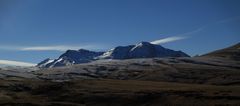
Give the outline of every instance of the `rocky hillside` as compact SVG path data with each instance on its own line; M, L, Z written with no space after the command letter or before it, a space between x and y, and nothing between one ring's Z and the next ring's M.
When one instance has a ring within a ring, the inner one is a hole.
M202 56L206 57L218 57L227 58L235 60L240 60L240 43L237 44L227 48L215 51L204 55Z

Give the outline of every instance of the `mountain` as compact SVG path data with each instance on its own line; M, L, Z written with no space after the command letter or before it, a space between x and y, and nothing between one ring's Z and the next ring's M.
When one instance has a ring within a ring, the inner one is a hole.
M71 50L65 51L67 52L63 54L57 59L53 59L55 60L49 59L49 58L39 63L37 66L43 68L49 68L61 66L67 66L75 64L87 63L95 60L108 59L126 59L145 58L164 57L188 57L190 56L185 53L180 51L176 51L165 48L159 45L155 45L148 42L141 42L135 45L123 46L119 46L104 53L102 52L97 52L81 49L77 51L75 50Z
M49 67L53 64L49 64L55 61L56 60L48 58L37 64L38 67Z
M203 84L226 85L240 85L240 61L235 59L231 59L219 58L220 53L222 57L237 57L239 52L239 47L235 45L231 47L213 52L208 54L204 56L188 57L182 57L160 58L147 58L125 59L108 59L102 59L94 61L89 63L71 66L69 67L54 68L44 69L41 71L36 71L35 75L39 75L38 78L50 80L66 80L82 78L85 79L90 79L101 78L123 80L141 80L154 81L175 82L182 83ZM146 52L147 50L149 51L153 49L152 44L146 43L140 43L134 46L118 47L107 52L105 54L107 53L114 58L114 56L122 57L126 58L126 55L118 55L124 53L133 52L131 56L148 56L153 52ZM135 55L133 51L136 49L145 50L144 53L140 51L141 55ZM165 50L162 46L156 46L162 49L159 50ZM117 53L115 49L119 51ZM159 54L154 56L161 55Z
M236 60L240 60L240 43L236 44L227 48L226 48L220 50L214 51L210 53L203 55L203 57L220 57L230 59Z
M181 51L176 51L165 48L159 45L152 44L148 42L141 42L135 45L123 46L119 46L104 53L103 55L99 56L99 59L127 59L142 58L146 58L163 57L188 57L190 56Z
M61 66L66 66L76 64L91 62L92 61L96 59L94 58L103 54L103 52L96 52L83 49L79 49L81 50L68 50L57 59L46 59L38 64L37 67L45 68L49 68Z

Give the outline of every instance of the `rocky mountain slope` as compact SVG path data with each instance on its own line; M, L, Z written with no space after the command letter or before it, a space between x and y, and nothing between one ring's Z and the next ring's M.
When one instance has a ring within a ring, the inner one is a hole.
M101 56L98 57L101 59L129 59L142 58L146 58L163 57L190 57L187 54L180 51L176 51L165 48L160 45L155 45L148 42L141 42L135 45L123 46L121 46L117 47L106 52Z
M97 52L81 49L79 50L69 50L67 51L63 54L57 59L51 60L53 59L49 59L49 58L41 62L37 65L37 67L44 68L49 68L63 66L67 66L75 64L86 63L90 62L95 60L95 57L99 56L103 54L103 52Z
M148 42L141 42L135 45L123 46L119 46L104 53L102 52L95 52L82 49L78 50L79 51L73 50L69 50L65 53L61 55L58 59L53 60L49 59L47 59L39 63L37 66L41 68L49 68L63 66L67 66L75 64L87 63L91 62L95 60L110 59L128 59L145 58L164 57L188 57L190 56L185 53L180 51L176 51L165 48L159 45L155 45Z

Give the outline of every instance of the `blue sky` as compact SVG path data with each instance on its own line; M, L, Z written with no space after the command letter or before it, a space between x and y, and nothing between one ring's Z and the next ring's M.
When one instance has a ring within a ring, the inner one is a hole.
M148 42L171 37L178 37L181 38L175 41L162 44L165 47L176 50L181 50L191 55L202 54L232 45L240 41L240 0L0 0L0 59L7 60L23 61L28 62L37 63L42 60L49 57L54 58L58 57L66 49L84 48L92 50L106 50L116 46L134 44L143 41L150 41Z

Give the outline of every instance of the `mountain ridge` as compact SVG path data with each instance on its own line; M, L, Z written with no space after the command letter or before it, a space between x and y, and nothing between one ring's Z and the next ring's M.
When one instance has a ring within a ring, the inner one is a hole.
M185 53L181 51L176 51L162 47L163 46L159 45L152 44L148 42L141 42L135 45L122 46L118 46L105 52L96 52L83 49L75 50L68 50L57 59L51 60L52 59L47 59L39 63L37 66L41 68L49 68L63 66L69 66L69 65L85 63L91 62L96 60L109 59L128 59L145 58L164 57L191 57Z
M162 47L161 45L157 45L149 43L150 42L144 42L144 41L135 45L123 46L119 46L104 53L103 56L100 56L100 59L127 59L142 58L146 58L163 57L191 57L185 53L180 51L176 51Z
M236 60L240 60L240 43L236 43L238 44L235 44L229 47L214 51L203 55L201 56L205 57L218 57L232 59Z
M44 60L38 64L37 63L37 67L44 68L49 68L62 66L66 66L76 64L85 63L93 61L95 57L100 55L104 53L102 52L96 52L83 49L78 49L80 50L68 50L64 53L61 55L60 55L58 59L50 59L48 58Z

